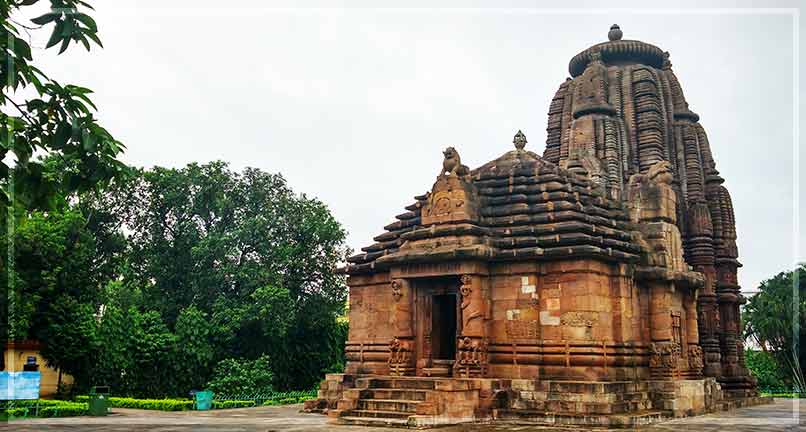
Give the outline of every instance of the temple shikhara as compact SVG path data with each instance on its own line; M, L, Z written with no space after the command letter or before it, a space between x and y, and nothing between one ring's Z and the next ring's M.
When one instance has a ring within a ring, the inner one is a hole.
M737 282L738 257L733 206L698 115L689 108L667 53L652 44L622 38L622 31L614 24L606 41L586 49L570 59L569 74L548 106L547 141L542 157L528 149L526 136L518 131L508 152L474 169L462 164L459 145L434 156L435 181L426 194L417 197L362 253L348 259L349 323L346 373L328 375L321 387L319 400L308 403L306 408L324 410L337 422L421 426L496 419L613 427L641 425L671 417L691 415L763 402L744 363L739 308L744 300Z

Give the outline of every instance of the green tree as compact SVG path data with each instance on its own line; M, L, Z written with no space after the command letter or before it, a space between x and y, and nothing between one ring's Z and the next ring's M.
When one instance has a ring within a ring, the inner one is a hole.
M798 342L806 340L806 326L801 325L806 314L806 266L800 265L795 271L783 272L761 283L758 293L750 298L744 309L745 336L753 339L763 351L771 354L787 378L798 392L806 391L806 382L803 372L806 367L806 344Z
M59 83L34 65L33 52L27 39L33 32L50 30L50 37L45 48L58 47L61 55L70 45L81 44L89 51L92 43L101 46L96 22L85 12L92 9L91 5L81 0L49 0L50 10L26 23L20 18L45 2L37 0L2 0L0 4L2 63L0 70L0 105L4 106L0 112L0 203L5 207L11 203L10 191L13 185L15 204L27 209L46 209L52 207L53 201L62 191L71 192L92 190L125 172L127 167L117 159L124 146L99 124L93 114L96 107L89 97L91 90L80 86ZM51 177L42 161L33 159L34 154L58 157L68 168ZM9 166L5 161L8 154L13 154L13 165ZM5 223L5 214L0 214L0 219Z
M98 232L91 229L92 224L78 210L64 206L47 212L34 212L22 219L12 238L3 238L2 244L9 240L14 241L15 267L0 267L0 279L13 281L7 288L7 295L2 296L3 306L0 310L2 330L11 339L37 339L51 345L42 352L49 364L57 366L77 377L84 377L89 363L78 360L90 351L92 337L91 319L98 310L103 286L114 276L122 258L122 240L110 241L113 236L105 234L107 240L99 241Z
M193 389L202 389L212 369L213 351L211 338L212 334L212 325L207 314L203 312L194 306L191 306L182 310L177 320L175 329L176 339L176 352L174 356L174 365L179 388L188 390Z
M45 358L48 365L59 370L57 386L61 387L63 373L71 375L77 383L87 383L91 374L97 350L96 325L94 311L90 304L80 303L73 297L62 294L51 300L52 304L46 313L45 324L38 334L38 339L46 342L39 353Z
M211 379L206 387L218 394L233 396L243 395L248 396L271 393L274 389L272 385L274 378L270 368L268 356L261 356L254 360L234 359L225 359L218 363Z
M212 333L214 362L229 358L255 359L267 354L277 383L281 389L310 388L321 378L321 374L340 358L343 347L330 334L338 334L336 319L342 312L346 294L345 279L334 270L346 257L345 232L321 202L293 192L282 177L248 168L240 173L232 172L223 161L203 165L192 164L182 169L157 168L136 172L130 181L111 188L92 206L102 213L118 215L125 223L130 249L124 272L125 284L142 288L142 310L157 311L169 329L176 329L181 311L192 306L209 317L213 324Z

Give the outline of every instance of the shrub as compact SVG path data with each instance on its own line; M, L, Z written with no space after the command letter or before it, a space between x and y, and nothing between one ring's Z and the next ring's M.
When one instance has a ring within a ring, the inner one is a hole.
M66 417L86 415L89 406L85 403L55 400L27 400L25 401L11 401L11 407L4 409L0 414L0 418L7 419L22 417L40 417L44 418L51 417Z
M249 395L269 393L273 391L272 383L274 376L270 368L267 355L254 360L240 359L228 359L220 361L215 368L212 379L206 387L219 395Z
M748 350L745 351L745 360L748 368L758 381L759 388L764 389L783 389L791 386L786 382L785 375L774 357L770 354L763 351Z
M121 408L125 408L149 410L170 411L181 411L193 409L193 401L188 399L138 399L126 397L108 397L110 407ZM78 396L75 401L86 401L90 398L87 396Z

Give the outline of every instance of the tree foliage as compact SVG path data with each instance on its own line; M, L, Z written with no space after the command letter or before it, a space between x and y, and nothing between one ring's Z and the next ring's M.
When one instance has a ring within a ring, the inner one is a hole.
M806 391L806 383L803 372L806 368L806 344L801 342L806 340L806 326L802 325L806 312L806 266L801 265L795 271L783 272L761 283L759 292L750 298L744 309L745 336L753 339L764 352L770 353L797 391Z
M27 336L43 338L46 343L61 339L46 352L50 364L70 367L80 389L92 385L110 385L120 394L157 397L187 395L188 390L204 388L219 365L215 382L224 383L244 365L264 365L270 380L262 389L292 390L312 388L324 373L342 368L346 325L337 323L347 295L344 280L334 270L345 257L344 231L321 202L293 192L282 177L249 168L237 174L221 161L177 169L158 168L135 171L130 177L107 188L102 194L82 196L79 201L57 212L37 213L24 220L17 233L17 265L12 273L19 278L30 308L20 324Z
M60 196L60 191L72 192L93 190L126 172L127 167L117 159L124 146L99 124L93 113L96 107L90 98L92 90L80 86L60 83L35 66L30 39L31 34L40 31L50 31L50 37L45 48L58 47L60 55L72 45L81 44L89 51L92 44L101 46L96 22L87 12L92 10L91 4L80 0L50 0L48 12L26 22L20 17L40 8L46 2L37 0L1 0L0 5L0 47L3 57L0 69L0 103L4 108L0 113L0 205L10 205L12 198L10 194L13 186L15 204L28 209L46 209L52 207L54 199ZM48 176L41 160L36 160L35 155L55 156L61 159L67 169L55 176ZM10 167L4 160L9 153L13 155L14 163Z

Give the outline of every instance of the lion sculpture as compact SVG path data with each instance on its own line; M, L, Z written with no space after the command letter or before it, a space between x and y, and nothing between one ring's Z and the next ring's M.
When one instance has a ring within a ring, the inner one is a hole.
M465 165L461 165L461 159L459 153L452 147L448 147L443 152L444 158L442 168L438 176L447 175L455 175L459 177L466 177L470 172L469 168Z

